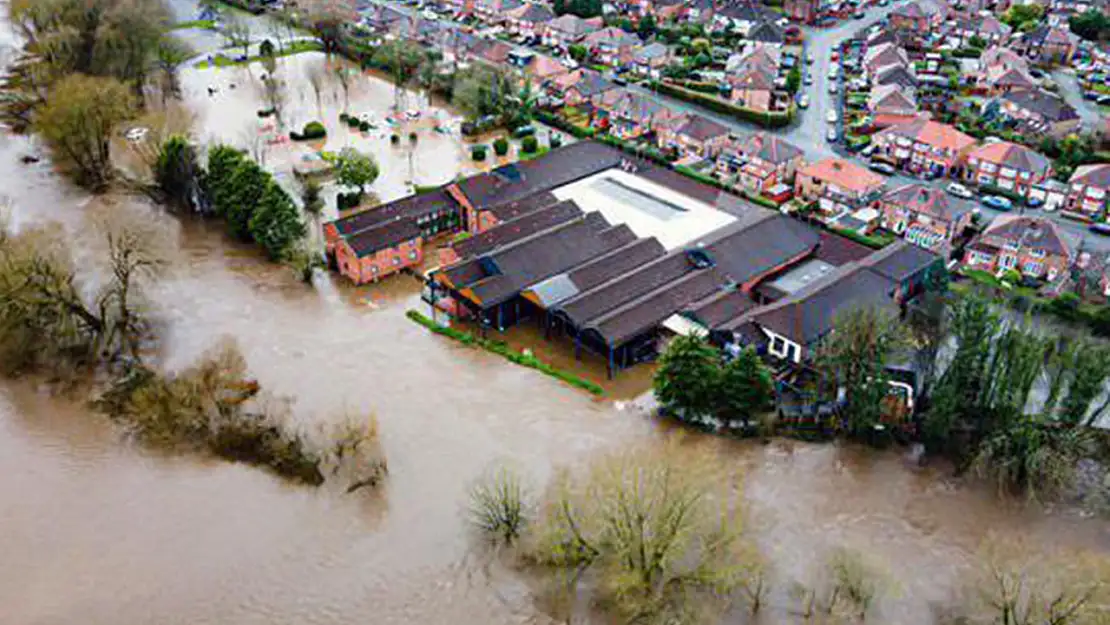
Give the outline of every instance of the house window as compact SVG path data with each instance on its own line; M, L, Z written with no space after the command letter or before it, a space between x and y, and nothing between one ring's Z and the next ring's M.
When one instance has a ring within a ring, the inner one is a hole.
M1043 273L1044 269L1043 263L1034 261L1027 261L1022 268L1023 273L1032 276L1039 276Z
M1016 257L1012 255L1004 255L1001 259L1000 263L1003 269L1012 269L1016 265L1017 261Z
M769 351L774 355L785 356L785 348L786 342L784 338L780 336L775 336L772 341Z
M371 272L374 274L378 274L379 272L379 267L376 265L372 265L371 268Z
M1040 249L1031 249L1029 252L1032 257L1039 258L1044 258L1046 254L1044 250Z

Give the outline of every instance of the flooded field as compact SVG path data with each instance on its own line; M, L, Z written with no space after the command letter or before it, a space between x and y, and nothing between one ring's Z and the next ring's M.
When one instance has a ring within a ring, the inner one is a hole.
M162 347L166 367L182 367L225 335L235 336L263 386L296 399L295 416L307 427L347 410L379 416L391 473L382 489L354 494L289 486L259 470L191 457L169 456L134 447L79 401L50 396L31 382L0 383L0 625L414 624L493 625L548 622L520 577L476 559L462 513L469 484L495 462L512 461L541 485L557 465L578 464L597 452L633 444L660 445L675 429L644 414L629 400L648 389L650 370L643 367L620 376L609 399L599 401L528 369L433 336L404 317L404 310L419 305L419 284L403 276L371 288L354 289L321 275L312 289L296 281L287 269L264 262L255 249L228 242L217 224L175 223L180 256L152 302L167 327ZM827 549L843 545L864 549L884 564L898 589L883 600L876 623L930 624L933 606L946 603L979 544L991 532L1027 537L1040 551L1066 546L1110 551L1107 523L1001 503L984 489L952 481L944 469L921 469L902 451L879 453L852 447L781 442L764 445L689 434L684 449L745 471L755 535L775 565L780 587L805 574ZM54 176L48 164L22 165L19 156L36 150L30 139L0 134L0 192L13 198L15 225L57 220L79 233L86 198ZM190 100L198 103L198 139L226 139L258 125L257 105L241 69L185 75ZM380 136L350 136L338 125L336 96L324 95L321 118L333 132L323 149L336 150L348 143L376 153L384 170L373 191L384 201L406 192L407 159ZM466 169L457 140L424 128L415 147L417 184L441 183ZM351 100L389 109L392 86L368 79L351 90ZM509 338L572 365L569 351L520 327ZM294 128L314 117L315 101L309 89L289 118ZM323 56L303 55L282 63L289 77ZM298 157L290 146L278 145L267 157L292 164ZM594 379L604 378L603 362L578 364ZM778 604L768 622L790 622ZM219 93L208 99L207 88L219 82Z

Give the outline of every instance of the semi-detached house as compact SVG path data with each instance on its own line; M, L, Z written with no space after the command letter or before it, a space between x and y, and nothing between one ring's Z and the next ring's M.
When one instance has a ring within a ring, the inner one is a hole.
M1038 152L1022 145L1004 141L983 144L968 153L964 176L967 181L979 186L993 186L1026 198L1033 186L1045 181L1053 174L1050 160Z

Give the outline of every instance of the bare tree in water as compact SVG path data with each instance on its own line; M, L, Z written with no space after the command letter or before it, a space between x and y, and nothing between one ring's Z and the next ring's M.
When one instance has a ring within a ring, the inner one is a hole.
M251 36L251 25L245 20L235 17L230 17L224 24L222 32L228 46L234 48L243 48L243 56L250 56Z
M323 89L325 76L322 66L315 64L311 64L305 71L305 76L314 94L318 113L322 108L321 100L321 93Z

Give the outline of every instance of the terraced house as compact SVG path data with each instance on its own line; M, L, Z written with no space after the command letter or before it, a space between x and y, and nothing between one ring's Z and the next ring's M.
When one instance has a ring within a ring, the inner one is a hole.
M1027 198L1032 187L1050 178L1053 172L1051 163L1047 157L1025 146L1003 141L985 144L973 149L968 153L966 166L964 170L964 178L975 185L993 187Z

